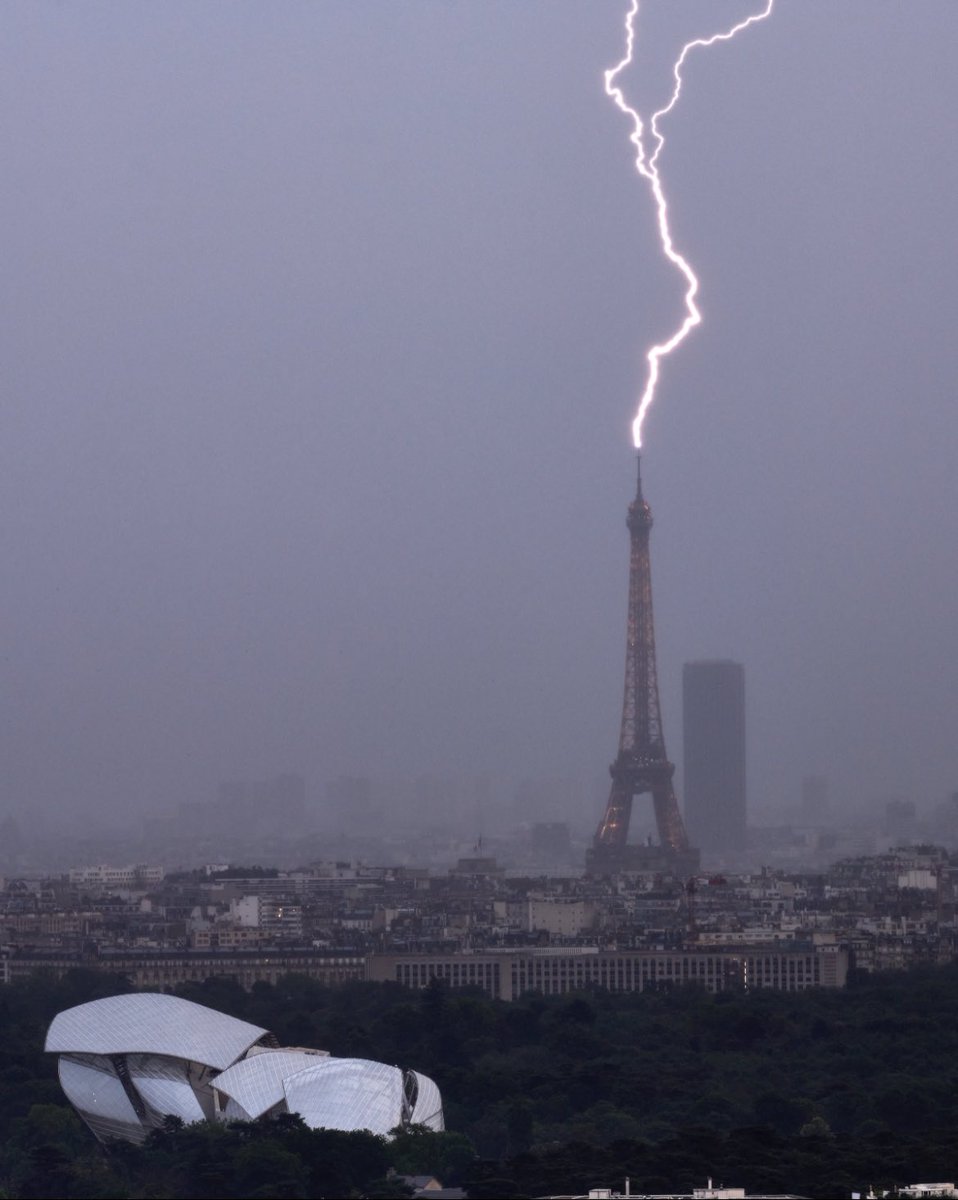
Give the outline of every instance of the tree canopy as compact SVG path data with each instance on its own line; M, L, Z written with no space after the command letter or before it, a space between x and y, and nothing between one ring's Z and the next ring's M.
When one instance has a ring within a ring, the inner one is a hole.
M633 1180L633 1190L691 1189L710 1175L747 1188L828 1196L873 1185L958 1176L953 1134L958 1118L958 966L856 979L846 991L728 993L712 996L695 989L630 994L584 993L561 997L530 995L509 1004L437 985L416 994L392 984L323 985L295 975L245 991L228 979L184 986L178 994L271 1029L281 1041L413 1067L434 1078L442 1091L449 1133L439 1135L411 1127L388 1142L370 1135L307 1130L297 1119L249 1126L170 1126L153 1134L145 1146L101 1149L70 1109L57 1082L54 1058L41 1053L45 1029L56 1012L92 998L130 990L125 980L94 972L74 972L59 981L38 978L0 989L0 1187L11 1196L397 1195L396 1174L434 1174L447 1184L469 1182L473 1195L512 1194L531 1195Z

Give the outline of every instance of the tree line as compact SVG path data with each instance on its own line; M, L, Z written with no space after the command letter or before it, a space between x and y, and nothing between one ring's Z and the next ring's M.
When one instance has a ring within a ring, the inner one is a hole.
M124 979L79 970L59 981L37 978L0 989L0 1186L8 1196L404 1195L395 1174L436 1174L445 1183L469 1186L471 1196L536 1195L632 1182L632 1191L690 1190L710 1176L750 1189L824 1196L958 1174L954 1132L958 1119L958 967L947 967L855 978L845 991L727 993L711 996L694 987L627 995L595 991L546 998L534 993L508 1004L471 991L451 991L438 983L417 994L386 983L326 986L296 975L246 991L223 978L176 989L179 995L271 1029L285 1045L306 1045L415 1068L434 1078L442 1091L448 1130L443 1136L416 1129L388 1143L371 1135L308 1131L296 1120L269 1125L177 1128L173 1121L141 1147L100 1148L71 1111L57 1082L54 1057L42 1054L43 1035L55 1012L90 999L131 989Z

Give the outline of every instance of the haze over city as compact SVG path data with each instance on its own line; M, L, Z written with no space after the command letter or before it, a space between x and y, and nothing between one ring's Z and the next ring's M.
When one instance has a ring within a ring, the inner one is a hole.
M630 428L646 345L674 327L683 289L659 251L651 202L633 167L626 123L602 91L602 72L622 57L624 4L619 0L198 6L171 0L159 6L6 4L0 12L5 253L0 478L4 506L0 812L56 830L119 820L213 798L220 780L302 774L316 798L333 777L487 776L508 796L522 779L574 779L589 827L598 820L621 712L628 546L623 517L635 483ZM668 364L644 430L643 479L656 519L651 548L665 745L681 765L681 664L726 657L746 667L749 818L768 821L798 802L803 775L825 775L836 810L859 813L897 796L932 806L957 788L954 515L957 509L952 197L958 166L952 129L958 9L940 0L905 7L867 1L777 0L773 19L690 61L662 160L676 236L701 277L704 323ZM664 102L680 45L754 9L754 3L643 2L633 68L621 85L645 111Z

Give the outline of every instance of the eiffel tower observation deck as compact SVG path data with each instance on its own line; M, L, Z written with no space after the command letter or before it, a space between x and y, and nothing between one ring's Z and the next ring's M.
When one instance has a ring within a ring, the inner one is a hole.
M699 851L691 849L672 783L674 769L665 749L658 692L649 547L653 517L642 491L641 460L638 456L636 496L628 508L627 525L631 537L625 681L618 754L610 769L612 783L608 803L587 858L587 870L593 875L625 870L645 870L682 875L696 872L699 864ZM659 844L629 844L628 836L634 798L651 796Z

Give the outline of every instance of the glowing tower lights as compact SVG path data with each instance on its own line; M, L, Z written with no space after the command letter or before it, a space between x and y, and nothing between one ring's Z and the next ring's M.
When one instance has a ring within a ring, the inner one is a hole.
M675 332L663 342L653 345L647 352L648 373L645 388L641 396L633 426L634 445L641 447L641 427L646 412L653 398L659 376L661 359L672 352L703 319L695 301L699 288L699 282L688 261L674 246L669 224L668 207L657 164L665 139L658 122L670 113L678 101L682 87L682 68L689 53L697 47L708 47L720 41L727 41L752 24L770 16L774 0L767 0L764 9L745 18L727 31L690 41L684 45L673 67L674 86L668 103L651 115L649 126L655 145L651 155L647 155L644 140L645 125L639 113L627 103L621 88L615 85L616 77L632 63L639 0L632 0L625 22L626 38L626 55L618 64L605 72L605 92L632 122L633 129L630 139L636 150L635 166L638 172L649 183L656 207L659 234L664 255L684 276L686 284L684 318Z

